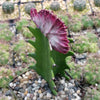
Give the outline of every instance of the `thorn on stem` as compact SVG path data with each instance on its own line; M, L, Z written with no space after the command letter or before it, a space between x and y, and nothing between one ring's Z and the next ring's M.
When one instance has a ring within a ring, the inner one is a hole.
M57 67L56 64L53 64L53 67Z

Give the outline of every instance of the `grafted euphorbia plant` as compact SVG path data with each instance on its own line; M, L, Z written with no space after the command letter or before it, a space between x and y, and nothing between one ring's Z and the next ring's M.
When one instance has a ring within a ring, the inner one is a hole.
M66 30L67 28L63 22L54 15L53 14L53 13L46 10L42 10L38 12L37 11L36 9L32 8L31 11L31 18L35 24L36 24L37 28L28 27L29 29L35 37L35 41L31 40L28 40L29 43L34 46L36 50L35 53L29 53L29 56L33 57L36 61L35 67L34 65L32 68L47 81L50 87L50 88L54 95L57 95L56 88L55 84L53 79L54 79L57 74L59 74L67 78L67 76L65 74L65 69L69 68L65 61L65 59L66 57L74 55L73 52L69 51L69 41L67 37L67 33ZM53 66L54 64L55 66L55 67ZM52 51L51 49L52 47Z

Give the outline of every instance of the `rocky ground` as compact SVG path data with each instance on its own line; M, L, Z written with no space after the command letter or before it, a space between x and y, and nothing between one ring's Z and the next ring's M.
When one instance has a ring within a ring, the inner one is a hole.
M20 76L19 76L8 85L12 88L10 89L12 90L8 90L5 94L5 96L12 100L15 94L15 97L19 100L81 100L81 96L83 95L81 91L81 88L80 88L78 83L74 80L67 81L65 78L60 78L58 77L55 79L56 89L58 93L57 97L52 94L46 81L39 76L38 77L37 73L31 70L32 71L28 71ZM12 91L10 91L13 90L13 94Z

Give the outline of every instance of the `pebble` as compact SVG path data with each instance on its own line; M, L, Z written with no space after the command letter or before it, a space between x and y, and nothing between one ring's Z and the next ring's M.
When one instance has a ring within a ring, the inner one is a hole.
M9 86L12 87L14 86L13 83L10 83Z
M9 90L4 94L7 96L12 96L12 92Z
M42 82L40 78L39 77L38 83L41 84Z
M27 97L25 97L24 100L27 100Z
M40 95L39 93L39 97L42 98L43 96L42 92Z
M15 91L19 91L20 87L15 87L14 89Z
M28 76L31 74L28 72L26 72L25 75Z
M33 100L36 100L38 98L35 96L34 95Z
M62 85L60 85L58 89L58 91L64 90L64 86Z
M38 90L38 93L41 94L41 90Z
M20 80L23 78L20 76L17 78Z
M63 80L61 80L60 83L63 84L66 82Z
M77 90L77 94L80 94L80 90Z
M50 93L46 93L48 94L46 95L49 100L51 97L52 97Z
M52 93L49 87L49 86L46 81L39 76L37 77L39 78L30 79L32 80L28 79L26 82L25 78L26 80L29 74L30 75L31 72L26 72L26 73L21 76L23 77L19 76L18 79L20 79L19 83L17 84L17 79L16 82L17 85L16 85L14 89L14 91L19 91L15 94L17 94L18 98L23 98L23 100L32 100L30 99L35 100L66 100L67 97L68 99L69 100L81 100L79 96L81 93L79 89L77 89L77 86L76 88L74 80L70 80L69 82L65 80L65 78L60 79L59 77L59 79L55 81L55 83L57 87L58 96L56 96L52 95ZM14 87L15 82L14 84L13 82L9 84L10 86ZM32 73L34 73L33 71ZM24 81L21 81L22 80Z

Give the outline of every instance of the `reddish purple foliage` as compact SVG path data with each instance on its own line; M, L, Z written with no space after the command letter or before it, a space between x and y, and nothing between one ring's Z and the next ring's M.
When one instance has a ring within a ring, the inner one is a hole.
M62 53L67 53L69 50L68 42L69 44L69 42L67 38L67 34L66 30L67 28L63 22L54 15L54 14L47 10L42 10L38 12L37 11L36 9L32 8L31 11L31 18L36 25L38 29L39 28L43 34L47 37L53 49Z

